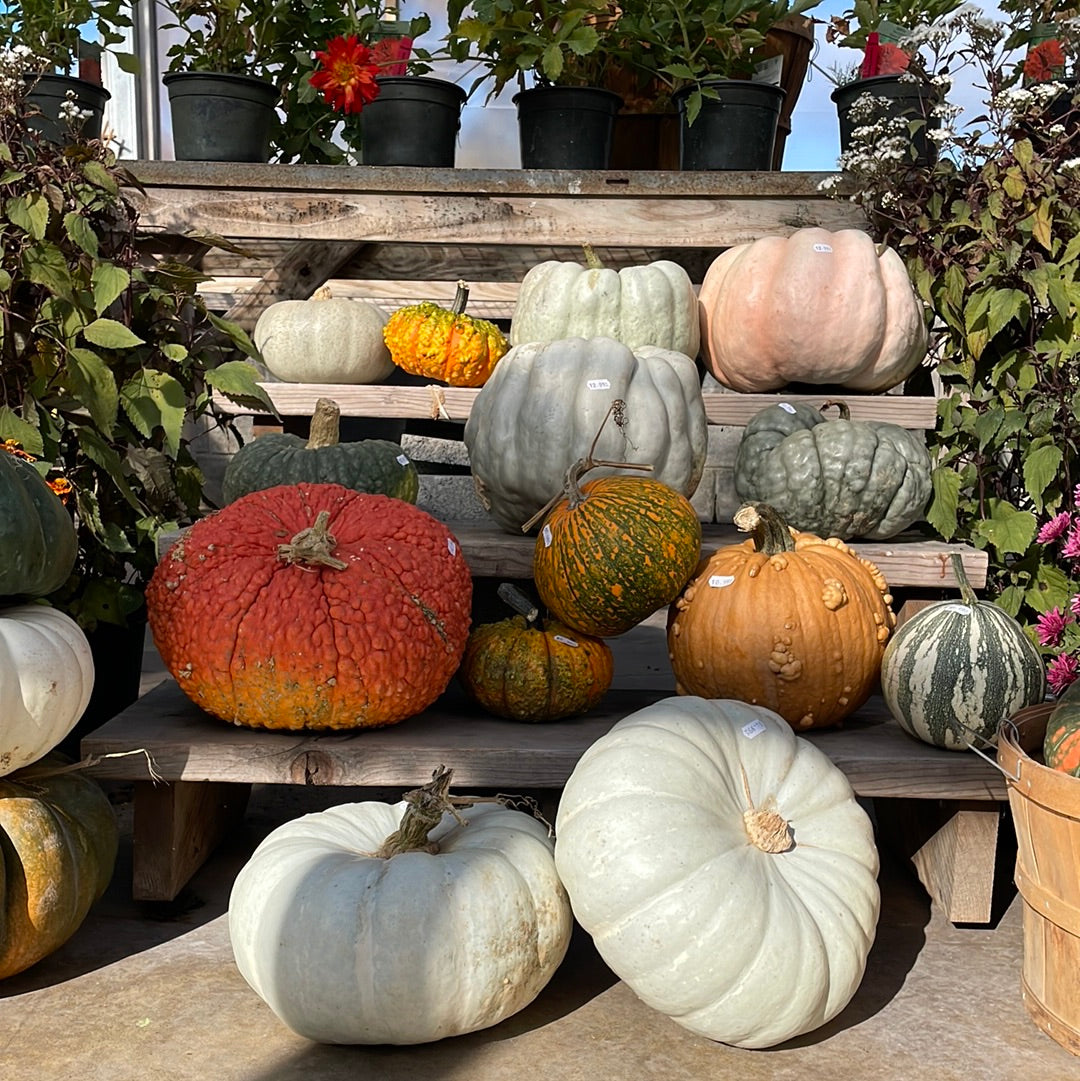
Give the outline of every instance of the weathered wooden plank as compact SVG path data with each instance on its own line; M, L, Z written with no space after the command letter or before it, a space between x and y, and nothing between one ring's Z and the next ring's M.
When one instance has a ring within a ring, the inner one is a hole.
M337 402L343 415L363 417L448 419L465 423L480 389L450 387L434 383L422 386L317 384L272 382L261 384L282 415L310 416L319 397L329 397ZM852 395L845 398L853 419L887 421L915 430L933 429L936 421L936 398L895 395ZM745 394L711 392L703 394L707 419L714 425L742 426L762 408L783 401L794 403L803 402L817 406L836 397L825 394ZM246 409L222 398L218 403L225 412L242 413Z
M540 788L562 787L583 751L621 718L666 695L642 690L609 692L602 705L585 716L551 725L522 725L483 715L451 688L435 706L397 725L357 733L320 735L251 731L216 720L194 706L170 679L83 740L82 753L97 756L144 747L165 780L390 787L423 784L440 763L455 768L455 783L465 786ZM888 714L880 698L873 699L840 729L810 733L809 737L845 772L860 795L932 799L1000 800L1006 798L1003 778L991 764L978 756L941 750L907 736ZM102 779L147 779L147 764L143 755L105 759L91 771Z

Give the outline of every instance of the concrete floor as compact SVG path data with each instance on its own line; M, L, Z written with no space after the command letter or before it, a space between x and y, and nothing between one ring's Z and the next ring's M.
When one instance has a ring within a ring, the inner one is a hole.
M834 1081L1080 1081L1080 1062L1037 1029L1022 1004L1019 987L1022 946L1019 904L1005 874L1000 919L991 927L956 927L941 918L908 868L885 856L882 874L883 904L878 934L862 985L847 1009L824 1029L769 1051L745 1051L694 1037L643 1004L610 973L580 930L556 977L529 1008L488 1031L415 1048L320 1047L290 1033L248 987L233 964L225 916L231 882L257 842L279 823L323 806L357 798L356 790L255 787L244 823L171 904L137 904L130 897L131 815L124 786L112 786L123 834L119 864L110 889L71 941L33 968L0 984L0 1081L361 1081L580 1081L735 1081L808 1081L816 1076ZM160 676L148 652L145 686Z

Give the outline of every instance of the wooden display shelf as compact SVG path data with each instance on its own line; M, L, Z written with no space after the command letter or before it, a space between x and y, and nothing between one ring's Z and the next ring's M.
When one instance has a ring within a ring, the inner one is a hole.
M201 711L170 678L82 741L82 753L97 760L90 772L99 779L134 782L135 832L133 888L136 899L171 900L208 855L242 808L251 783L404 789L425 783L440 764L454 769L457 790L496 789L506 792L561 789L582 753L623 717L668 695L665 691L612 690L598 708L585 716L544 725L518 724L487 716L465 701L455 684L428 710L395 726L351 733L297 734L233 728ZM1004 780L994 766L978 755L939 750L907 736L889 715L880 698L873 698L840 728L806 735L847 775L857 795L885 800L922 801L935 812L948 808L933 836L922 845L928 888L956 920L988 920L999 802L1007 798Z

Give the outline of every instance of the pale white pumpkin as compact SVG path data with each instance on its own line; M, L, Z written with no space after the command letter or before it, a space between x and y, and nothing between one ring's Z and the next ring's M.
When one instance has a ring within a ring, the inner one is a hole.
M41 759L72 731L86 709L94 684L94 665L89 642L78 624L64 613L47 605L29 604L0 609L0 777Z
M703 362L719 382L742 393L776 390L790 383L833 384L860 391L883 391L902 383L926 357L928 334L923 305L915 293L900 254L857 229L828 230L809 226L784 237L768 236L725 250L708 267L699 291Z
M389 316L378 306L360 299L333 297L330 288L323 286L309 300L285 300L269 305L258 318L252 336L268 371L282 381L337 384L369 384L383 382L395 369L382 333Z
M367 802L340 806L303 817L277 828L260 844L235 880L229 903L229 928L235 960L243 977L284 1023L300 1035L319 1042L351 1044L418 1044L489 1027L527 1006L547 983L566 954L573 922L567 897L556 873L547 829L531 816L493 803L459 809L464 826L447 813L427 836L436 851L410 850L387 857L374 855L402 823L407 804Z
M575 337L609 337L634 349L646 345L675 350L695 359L699 350L700 332L696 292L684 267L666 259L618 270L603 267L590 248L586 248L587 264L550 260L532 267L524 276L514 310L510 332L510 345Z
M578 919L611 969L645 1002L689 1030L718 1041L753 1048L769 1047L819 1027L842 1010L858 988L875 934L879 910L878 857L870 821L857 802L845 775L817 748L771 711L735 701L680 697L662 700L623 719L588 749L576 765L561 798L556 825L556 864Z
M689 498L701 480L707 449L707 420L696 366L684 353L645 345L634 350L610 338L575 338L512 346L475 399L463 434L478 495L494 519L505 529L515 533L562 489L568 467L586 455L614 400L625 403L614 423L605 424L593 457L611 462L646 463L654 468L649 475ZM589 478L629 471L606 467L590 471Z

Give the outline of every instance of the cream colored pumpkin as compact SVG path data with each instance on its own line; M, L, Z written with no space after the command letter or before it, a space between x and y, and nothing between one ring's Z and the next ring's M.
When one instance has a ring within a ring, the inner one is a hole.
M367 384L383 382L395 369L383 337L383 329L389 318L379 307L364 300L334 297L325 285L308 300L285 300L270 305L260 315L252 336L268 371L282 381L337 384Z
M766 709L731 700L678 697L662 700L623 719L585 751L564 788L556 823L556 864L577 918L610 968L645 1002L690 1031L723 1042L751 1048L769 1047L819 1027L842 1010L858 989L875 935L879 909L878 860L872 826L843 773L812 743L794 735L786 721Z
M675 350L696 359L699 349L700 333L695 289L684 267L665 259L616 271L603 266L587 247L587 264L550 260L532 267L523 278L514 311L510 332L510 344L576 337L609 337L633 349L646 345Z
M395 831L411 834L405 819L406 806L368 802L339 806L289 822L273 831L257 848L234 882L229 904L229 930L236 963L244 978L288 1027L314 1041L351 1044L419 1044L492 1026L529 1004L553 975L568 947L573 922L568 900L556 872L547 828L530 815L490 803L458 809L463 825L447 813L419 838L435 847L377 854Z
M708 267L699 292L703 360L709 371L724 385L742 392L766 392L794 383L837 385L860 391L884 391L903 382L926 357L928 337L922 304L915 295L901 257L893 249L876 245L867 233L853 229L831 231L816 227L797 230L788 237L765 237L726 250Z
M37 761L54 748L73 730L89 703L95 675L91 649L83 631L68 615L46 605L28 604L0 610L0 777Z
M498 524L514 533L563 489L567 469L588 451L615 399L625 403L618 417L604 426L593 457L611 462L647 463L654 468L649 475L689 498L701 480L707 448L707 421L696 366L684 353L645 345L634 350L610 338L571 338L548 342L533 342L511 347L475 399L463 434L478 495ZM628 471L606 467L589 472L590 478Z

